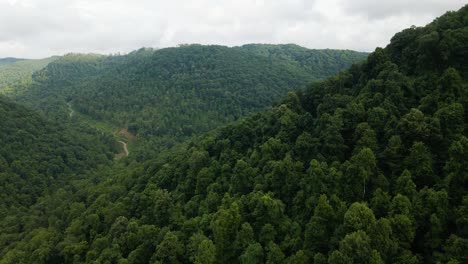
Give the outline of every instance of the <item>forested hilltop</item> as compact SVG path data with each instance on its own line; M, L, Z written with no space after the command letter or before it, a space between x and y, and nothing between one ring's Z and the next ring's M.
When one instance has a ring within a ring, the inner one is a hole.
M242 48L230 48L222 46L184 45L179 47L156 50L146 48L138 50L127 55L116 55L110 56L69 54L51 63L44 69L34 74L32 85L18 88L21 92L17 97L18 100L44 112L50 117L65 119L68 113L67 101L77 113L116 128L127 130L131 134L140 138L153 140L154 145L145 141L143 145L151 145L153 150L158 150L160 145L168 146L197 133L209 130L263 108L282 97L286 92L298 89L310 82L336 73L365 58L368 54L351 51L339 51L299 49L303 57L292 59L272 60ZM315 58L305 63L306 67L297 62L311 57ZM287 47L277 46L278 51ZM297 51L288 51L289 55Z
M312 84L304 91L290 92L284 100L270 108L201 136L145 162L133 161L113 167L101 167L43 198L40 204L26 215L13 211L0 224L0 263L335 263L468 263L468 195L466 190L468 173L467 111L468 107L468 5L458 11L447 13L425 27L413 27L396 34L386 48L377 48L364 62L322 82ZM78 73L88 71L87 67L71 67ZM68 77L56 83L65 87ZM106 70L96 63L97 72Z
M349 68L351 62L357 62L363 60L364 53L347 50L337 50L329 49L319 50L309 49L293 44L283 44L279 45L265 44L247 44L240 47L235 47L241 50L265 57L269 58L270 61L283 62L303 68L314 75L318 79L324 79L333 75L344 69Z
M12 58L6 58L0 59L0 93L8 92L6 90L12 89L12 86L19 85L26 85L30 83L32 78L32 74L37 71L43 68L48 64L58 58L56 57L51 57L49 58L33 60Z

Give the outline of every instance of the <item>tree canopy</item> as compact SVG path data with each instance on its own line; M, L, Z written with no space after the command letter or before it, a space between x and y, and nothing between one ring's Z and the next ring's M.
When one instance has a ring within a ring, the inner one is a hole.
M303 90L292 92L269 108L203 134L199 134L171 149L141 160L128 159L84 173L83 177L66 183L66 187L47 192L25 215L12 208L0 222L0 263L312 263L466 263L468 202L467 185L468 143L467 126L468 88L467 53L468 5L456 12L448 12L425 27L407 29L395 35L386 48L377 48L363 63L355 64L349 69L323 81L310 84ZM106 72L99 60L130 59L137 53L124 58L79 58L86 67L69 67L77 73L62 79L47 79L46 71L61 71L57 64L52 64L35 77L44 81L63 85L84 72L89 78L89 85L103 77L98 72ZM204 68L195 62L182 65L187 71L202 74ZM165 68L152 69L152 75L169 74L172 63ZM152 59L161 59L155 51L140 50ZM78 108L79 102L73 93L70 98Z

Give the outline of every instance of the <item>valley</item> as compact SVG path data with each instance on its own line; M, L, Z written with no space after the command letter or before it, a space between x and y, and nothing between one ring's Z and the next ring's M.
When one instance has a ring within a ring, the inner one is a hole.
M309 49L293 44L249 44L238 46L187 44L162 49L142 48L128 53L107 55L71 53L42 60L0 58L0 264L27 263L206 263L332 264L343 263L467 263L468 170L468 9L466 5L457 11L448 12L422 27L409 27L394 35L386 46L370 53L331 49Z

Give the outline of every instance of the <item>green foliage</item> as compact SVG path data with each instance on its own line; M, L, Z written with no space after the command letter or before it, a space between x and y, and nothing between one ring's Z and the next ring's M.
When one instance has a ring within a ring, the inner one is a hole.
M10 247L15 246L14 241L24 236L24 229L35 230L26 237L30 242L28 250L35 253L24 257L43 263L53 262L56 257L52 256L55 245L59 240L58 234L54 228L61 225L61 220L52 216L57 212L65 209L59 203L69 201L72 190L69 185L70 181L78 180L88 171L100 165L110 164L114 154L111 147L107 144L111 139L85 127L76 127L72 129L59 123L48 121L42 116L14 103L3 97L0 97L0 156L0 231L0 243L3 254L10 251ZM84 205L70 206L71 211L85 211ZM16 253L10 253L8 258L15 259ZM38 214L30 215L31 212L42 212Z
M54 263L311 263L466 263L468 196L466 190L468 146L466 126L467 79L466 72L466 34L468 10L467 5L458 12L450 12L423 28L411 28L396 35L388 47L376 49L364 63L353 66L347 71L289 96L282 102L266 110L193 139L155 157L119 163L87 172L81 179L69 181L63 188L38 196L38 201L18 224L19 209L9 209L0 223L1 259L3 263L41 262ZM85 67L76 67L76 73L46 82L64 84L83 73L90 75L88 85L105 78L92 69L107 72L99 61L127 59L145 55L151 60L172 54L176 49L160 52L143 50L124 58L78 57ZM190 51L210 49L202 46L188 46L185 60L177 61L188 72L202 73L206 68L189 59ZM0 159L0 169L5 167L19 175L26 175L23 156L20 160ZM15 139L12 145L34 140L25 135ZM166 71L152 68L151 73L168 74L172 64L168 63ZM61 67L52 64L43 71L60 71ZM50 166L50 173L60 171L61 167ZM74 97L72 102L88 107ZM217 53L226 49L217 47Z
M349 67L351 63L362 60L367 54L348 50L332 50L334 49L317 50L304 48L293 44L278 45L264 44L248 44L237 48L237 49L249 52L263 57L267 57L270 61L286 63L292 66L288 66L290 67L298 66L305 69L309 72L312 73L319 79L325 78L338 72L345 68Z
M45 67L50 63L57 59L59 57L51 57L49 58L34 60L16 59L12 58L0 59L0 93L5 93L20 92L22 91L11 91L13 86L25 86L29 84L32 80L32 76L34 72L38 71Z
M299 89L310 82L328 77L365 58L366 54L351 51L295 49L287 52L296 57L285 60L270 60L247 48L231 48L220 46L187 45L181 47L156 50L148 49L141 49L126 55L109 56L69 54L59 58L40 71L34 73L32 85L20 89L25 91L17 96L17 100L43 111L50 117L62 119L68 112L66 101L70 104L78 116L82 116L118 129L123 129L136 136L143 151L134 153L144 160L151 152L155 154L190 136L212 129L270 105L280 99L286 92ZM310 56L315 58L306 62ZM278 45L278 49L287 48Z

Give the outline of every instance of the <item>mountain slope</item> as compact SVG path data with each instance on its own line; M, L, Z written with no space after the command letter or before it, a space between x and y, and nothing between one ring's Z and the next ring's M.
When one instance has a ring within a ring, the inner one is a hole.
M312 81L322 77L323 73L319 74L298 64L285 61L272 61L267 58L238 49L219 46L188 45L175 48L168 48L159 50L141 49L124 56L68 55L50 64L43 70L34 74L34 83L19 100L44 111L50 116L57 115L66 116L66 101L68 101L78 113L117 128L126 130L140 138L151 138L166 145L200 132L209 130L269 105L289 91L297 89ZM347 51L343 53L354 54L348 58L336 58L328 60L323 64L341 65L328 71L336 72L364 58L365 54ZM309 51L316 54L322 51Z
M349 67L351 62L361 61L367 53L363 53L346 50L339 50L327 49L323 50L309 49L293 44L278 45L264 44L248 44L237 48L245 51L268 58L273 61L283 62L306 69L309 72L314 74L319 79L323 79L339 72L340 71Z
M0 93L5 93L7 89L13 85L20 83L26 84L31 82L31 78L33 73L43 68L48 64L58 58L56 57L34 60L21 59L11 58L0 59Z
M468 26L468 5L457 12L450 12L425 27L409 29L397 34L385 49L378 48L361 64L323 82L313 84L303 92L292 93L280 104L203 136L145 163L132 163L128 167L94 172L102 175L100 183L85 179L74 184L76 192L66 197L59 193L54 195L60 209L39 217L50 219L40 227L20 229L22 237L0 253L3 263L33 262L40 263L349 263L465 263L467 259L467 176L468 159L467 118L468 83L465 69L467 61L439 54L466 54L465 35L452 32L464 32ZM435 33L441 37L432 43L429 50L421 47ZM419 60L423 66L406 56ZM445 64L438 63L448 57Z
M105 163L112 159L113 155L110 147L98 141L99 137L91 130L79 126L72 130L59 124L51 122L34 112L10 101L0 95L0 112L2 117L0 121L0 170L2 177L1 186L2 190L1 217L5 217L5 207L12 206L23 206L29 204L48 191L49 185L59 186L67 181L66 177L75 174L81 174L99 164ZM24 188L32 188L30 190Z
M75 124L72 129L59 123L51 122L35 112L12 102L6 98L0 95L0 227L1 231L0 240L0 247L3 251L0 262L4 263L3 253L10 247L14 246L16 242L24 238L22 231L41 227L48 220L40 216L52 210L59 210L54 206L61 201L47 200L51 195L58 192L66 196L72 192L70 183L80 179L89 171L103 165L110 164L114 156L115 148L112 137L98 134L94 130Z

